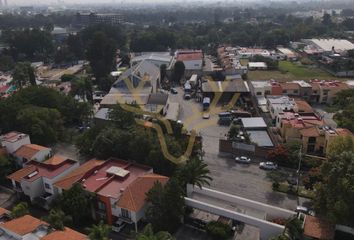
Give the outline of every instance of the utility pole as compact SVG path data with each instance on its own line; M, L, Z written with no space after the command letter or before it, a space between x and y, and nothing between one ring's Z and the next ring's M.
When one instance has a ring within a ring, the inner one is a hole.
M299 188L300 174L301 165L302 159L302 143L299 150L299 154L298 156L299 160L298 162L297 177L297 188L296 192L298 192Z

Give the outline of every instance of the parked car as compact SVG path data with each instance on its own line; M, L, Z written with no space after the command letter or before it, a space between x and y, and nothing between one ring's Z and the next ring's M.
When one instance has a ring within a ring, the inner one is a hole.
M172 94L178 94L178 92L175 88L171 88L170 91Z
M307 207L301 206L297 206L295 210L295 212L301 213L308 214L309 210Z
M210 113L208 112L203 112L203 119L209 119L210 117Z
M261 162L259 165L259 166L261 169L270 170L276 170L278 166L277 165L276 163L272 162Z
M184 99L187 100L191 99L191 95L187 93L185 94L184 95Z
M112 231L116 232L120 232L126 225L126 223L120 220L119 220L113 224L112 227Z
M236 162L243 163L250 163L251 161L251 159L245 156L240 156L242 157L236 157L235 160Z

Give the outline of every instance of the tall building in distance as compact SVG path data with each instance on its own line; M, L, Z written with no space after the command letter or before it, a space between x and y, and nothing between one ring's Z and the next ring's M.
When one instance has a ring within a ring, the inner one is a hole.
M117 25L123 23L123 16L122 14L114 13L77 13L76 16L76 21L75 21L77 25L84 26L95 24L103 23L113 25Z

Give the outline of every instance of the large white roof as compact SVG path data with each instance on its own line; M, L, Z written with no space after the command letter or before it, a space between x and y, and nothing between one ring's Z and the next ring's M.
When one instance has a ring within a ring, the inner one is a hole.
M344 51L352 49L354 49L354 44L347 40L341 39L310 39L310 41L318 47L324 50L325 51L332 51L332 47L334 47L335 51Z

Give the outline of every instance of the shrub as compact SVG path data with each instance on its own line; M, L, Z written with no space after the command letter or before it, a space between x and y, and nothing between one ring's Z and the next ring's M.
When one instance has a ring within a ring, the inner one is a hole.
M231 236L232 230L230 226L226 224L220 222L214 221L210 221L206 226L206 232L213 238L211 239L220 240L226 239Z
M278 189L280 185L279 182L273 182L272 185L273 190L277 190Z

